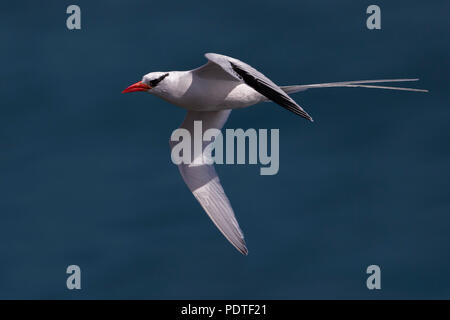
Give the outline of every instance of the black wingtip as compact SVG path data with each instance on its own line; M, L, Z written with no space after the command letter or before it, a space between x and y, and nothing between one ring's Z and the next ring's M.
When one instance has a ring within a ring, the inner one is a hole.
M307 113L304 111L304 115L303 113L300 115L311 122L314 122L313 118Z
M311 122L314 122L313 118L305 111L302 109L293 109L295 110L291 110L295 113L300 116Z

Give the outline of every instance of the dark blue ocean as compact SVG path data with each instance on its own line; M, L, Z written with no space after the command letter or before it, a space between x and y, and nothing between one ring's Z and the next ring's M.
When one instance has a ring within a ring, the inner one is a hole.
M450 13L448 1L376 1L381 9L381 30L366 29L366 9L373 1L93 1L9 1L0 3L0 98L0 298L51 299L382 299L450 298L450 130L449 57ZM186 187L170 157L168 141L173 130L182 122L185 112L153 96L139 93L123 95L119 92L149 72L192 69L205 63L205 52L214 52L236 57L254 66L280 85L316 83L349 80L419 77L421 81L410 85L431 90L427 93L402 92L352 88L315 89L292 95L316 121L311 123L270 102L232 112L225 128L280 128L280 170L276 176L259 176L259 165L226 165L216 168L246 237L249 253L246 258L237 252L217 230ZM66 29L66 7L72 3L81 6L81 30ZM67 265L79 265L82 271L82 290L66 289ZM366 268L373 263L381 267L381 290L366 289Z

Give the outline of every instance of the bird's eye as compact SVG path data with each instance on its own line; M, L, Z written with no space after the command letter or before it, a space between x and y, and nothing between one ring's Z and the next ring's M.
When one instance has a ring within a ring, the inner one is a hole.
M150 81L149 80L149 84L152 88L153 87L157 86L159 82L160 82L166 77L170 74L168 73L167 73L163 75L158 78L154 79Z

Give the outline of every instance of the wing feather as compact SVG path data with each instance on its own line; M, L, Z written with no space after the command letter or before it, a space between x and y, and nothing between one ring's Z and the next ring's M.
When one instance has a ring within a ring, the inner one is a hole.
M208 53L204 55L208 60L219 65L223 70L237 79L239 79L268 99L271 100L284 108L311 121L313 121L310 115L301 107L285 92L277 85L263 74L247 64L237 59L213 53Z
M203 142L201 155L192 155L195 164L182 164L178 165L179 170L186 184L200 204L216 226L230 243L243 254L247 256L248 252L245 242L243 234L236 219L234 212L228 198L225 193L218 176L213 165L209 165L204 162L199 162L198 156L203 158L203 151L211 142ZM221 129L228 118L231 110L223 110L221 111L202 112L192 111L188 111L185 119L180 127L188 130L193 138L194 136L194 121L202 121L202 131L204 132L211 128ZM171 140L171 148L175 145ZM191 150L195 150L192 145Z

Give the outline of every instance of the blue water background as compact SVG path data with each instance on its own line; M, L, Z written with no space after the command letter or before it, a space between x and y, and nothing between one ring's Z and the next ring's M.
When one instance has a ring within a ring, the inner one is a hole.
M182 299L189 298L222 299L338 299L450 298L450 184L449 1L376 1L382 11L382 30L370 31L365 27L367 1L77 1L82 10L82 30L70 32L65 26L67 1L2 1L0 13L0 298L93 299ZM236 57L258 68L280 85L383 78L420 77L421 81L411 85L429 89L429 94L346 88L311 90L293 96L316 120L311 124L270 102L233 112L225 128L280 128L280 170L277 176L260 176L258 165L221 166L217 168L245 235L250 253L248 257L241 256L218 232L184 184L170 158L168 140L171 133L183 120L184 111L152 96L141 94L120 95L125 87L137 81L147 72L190 69L205 63L204 52L216 52ZM82 268L82 291L66 290L66 266L76 264ZM370 292L366 287L366 268L375 263L382 269L382 290Z

